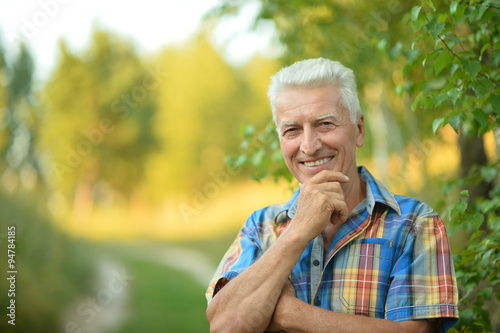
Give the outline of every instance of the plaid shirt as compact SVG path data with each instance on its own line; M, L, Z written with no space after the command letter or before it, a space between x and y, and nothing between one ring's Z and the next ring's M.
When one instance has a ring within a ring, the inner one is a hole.
M452 258L444 224L438 214L427 205L412 198L392 194L363 167L357 167L361 178L367 185L367 198L350 213L348 219L337 232L325 256L322 236L318 236L308 245L291 273L291 280L295 288L297 298L310 304L336 312L380 318L396 321L442 318L442 328L444 332L455 323L458 317L458 294ZM223 258L205 294L209 302L218 290L257 260L274 242L285 229L295 214L300 188L286 204L272 205L259 210L252 214Z

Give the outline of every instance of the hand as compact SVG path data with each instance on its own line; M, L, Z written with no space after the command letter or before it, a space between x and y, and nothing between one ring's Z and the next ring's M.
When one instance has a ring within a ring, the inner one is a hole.
M296 292L293 285L289 279L287 279L277 303L270 323L266 330L270 332L279 332L283 330L283 327L279 324L285 314L291 314L289 308L291 304L289 301L292 299L296 299Z
M349 213L342 188L340 183L347 183L349 180L345 175L337 171L323 170L301 185L301 191L296 212L291 224L296 229L300 230L300 234L307 236L308 241L312 239L321 233L330 223L337 228L346 221Z

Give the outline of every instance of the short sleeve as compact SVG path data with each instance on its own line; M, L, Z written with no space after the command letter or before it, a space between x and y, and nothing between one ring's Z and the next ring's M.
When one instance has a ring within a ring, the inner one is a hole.
M255 262L263 254L259 239L258 228L256 224L256 215L254 212L248 219L243 227L238 234L236 238L223 257L211 281L205 294L205 295L209 304L214 295L214 291L217 292L228 282Z
M386 305L386 319L394 321L400 321L422 319L442 319L442 328L444 332L454 325L458 318L458 293L452 257L444 224L439 216L426 205L426 212L417 216L407 238L401 253L394 265L391 274L391 283L388 293Z

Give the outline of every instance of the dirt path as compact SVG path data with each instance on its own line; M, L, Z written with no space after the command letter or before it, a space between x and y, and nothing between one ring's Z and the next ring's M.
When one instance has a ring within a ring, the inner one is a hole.
M127 256L167 266L184 272L188 274L202 286L206 287L210 281L216 269L216 268L202 252L183 247L166 244L139 243L123 248Z
M62 318L61 327L62 331L89 333L100 333L118 331L126 319L130 301L129 297L130 291L129 282L134 279L119 260L118 261L112 253L97 262L97 275L95 279L95 286L93 293L77 299L68 307ZM203 287L207 286L216 268L210 262L203 253L188 248L163 244L136 243L119 245L113 251L125 256L166 266L187 273Z
M108 258L104 258L96 263L97 267L97 275L95 279L95 288L92 294L76 299L67 309L62 318L61 329L65 332L100 333L117 331L126 318L126 313L129 302L129 290L128 281L134 279L126 271L124 266L117 261Z

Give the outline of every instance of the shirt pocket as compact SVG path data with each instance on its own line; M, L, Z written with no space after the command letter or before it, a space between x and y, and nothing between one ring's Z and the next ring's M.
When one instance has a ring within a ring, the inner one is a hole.
M392 268L393 256L393 245L391 240L376 238L367 238L350 242L350 244L344 248L344 252L342 256L342 266L340 270L341 276L340 280L341 282L339 297L345 313L373 317L384 318L386 299L390 282L390 276Z

